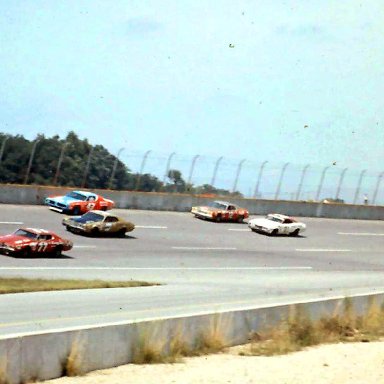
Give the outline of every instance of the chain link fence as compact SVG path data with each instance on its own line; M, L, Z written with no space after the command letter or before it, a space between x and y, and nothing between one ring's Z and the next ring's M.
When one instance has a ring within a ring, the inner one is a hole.
M143 152L135 151L123 151L120 158L133 172L142 173L150 173L156 176L165 183L169 182L167 175L172 168L181 172L185 181L194 185L200 185L209 184L218 189L223 189L233 192L238 191L248 198L280 199L298 201L320 201L325 199L356 204L382 204L384 200L384 192L381 187L381 183L384 173L372 172L368 170L341 168L336 165L323 166L311 164L280 163L267 160L258 162L245 159L236 159L222 156L216 158L197 154L188 156L174 152L167 154L150 151Z
M160 153L148 150L144 152L122 148L113 156L109 154L101 159L94 156L94 147L90 147L86 158L82 160L82 169L77 171L78 175L73 180L72 185L78 187L86 187L95 167L104 167L104 184L106 188L114 188L117 175L118 162L123 162L138 181L132 183L131 190L140 190L140 178L147 174L155 176L165 187L173 182L168 176L170 171L175 170L179 171L185 186L185 192L191 192L191 186L201 186L206 185L229 193L240 192L244 197L251 198L276 199L298 201L320 201L325 200L349 203L378 205L384 203L384 189L381 184L384 172L375 172L365 169L340 168L335 164L324 166L309 164L280 163L269 160L256 161L242 158L218 157L207 156L200 154L190 155L180 154L176 152L168 153ZM39 156L44 156L44 148L38 148L41 143L39 139L29 144L28 151L21 161L25 162L20 176L16 182L29 183L31 179L37 180L34 164ZM66 142L62 142L55 150L57 155L50 165L51 185L61 185L60 175L70 163L70 157ZM0 146L0 168L5 166L1 161L6 157L7 145L7 137Z

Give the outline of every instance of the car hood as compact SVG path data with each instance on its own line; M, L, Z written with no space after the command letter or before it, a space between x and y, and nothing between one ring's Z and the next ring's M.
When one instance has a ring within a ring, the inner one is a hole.
M55 202L64 204L68 205L73 202L78 201L80 200L71 197L65 196L57 196L55 197L49 197L46 199L50 200L55 201Z
M252 224L264 227L270 229L275 229L279 227L280 223L270 220L263 218L259 218L261 219L254 219L249 221L249 224Z
M19 245L28 243L33 242L37 241L36 240L27 238L27 237L10 234L11 235L0 236L0 243L5 243L9 245Z

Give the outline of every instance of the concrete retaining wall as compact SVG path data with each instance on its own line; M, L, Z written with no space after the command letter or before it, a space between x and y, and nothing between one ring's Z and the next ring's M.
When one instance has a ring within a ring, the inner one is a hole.
M71 330L61 330L39 334L21 335L0 338L0 379L6 379L8 384L19 384L36 380L45 380L64 376L71 367L72 372L83 373L98 369L113 367L132 362L135 354L146 344L151 345L160 345L163 351L169 349L170 341L178 338L193 347L201 339L202 335L211 336L219 333L228 346L246 343L254 332L259 332L267 326L275 324L281 320L287 318L292 309L301 309L313 319L317 319L326 314L336 314L338 309L340 314L343 307L343 297L292 305L282 305L211 314L202 314L193 316L167 319L159 319L137 323L119 323L89 328L79 328ZM350 298L355 314L361 314L365 312L374 299L378 306L384 302L384 292L369 296L358 296ZM70 368L67 363L69 356L73 363Z
M301 217L319 217L353 219L378 220L384 220L384 206L371 206L344 204L330 204L310 202L280 201L255 199L225 198L225 199L249 210L250 214L264 215L272 212ZM190 210L192 206L205 204L215 199L193 195L181 194L157 193L102 190L95 190L93 191L115 201L117 208L186 212ZM7 204L44 204L44 199L48 196L64 194L73 189L67 188L39 186L21 186L8 184L0 186L0 203Z

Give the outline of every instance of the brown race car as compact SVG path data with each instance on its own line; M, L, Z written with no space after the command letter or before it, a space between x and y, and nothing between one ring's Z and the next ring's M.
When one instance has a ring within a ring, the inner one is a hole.
M101 235L115 235L124 237L127 232L131 232L135 228L134 224L123 219L113 214L98 210L93 210L81 216L73 217L67 217L62 220L62 224L66 227L67 230L74 233L85 234L96 236Z
M56 257L60 257L62 252L72 249L73 243L69 240L61 238L56 234L48 230L32 228L20 228L13 233L4 236L0 236L0 253L11 255L16 255L24 257L29 257L38 254L48 254Z
M205 206L200 206L192 207L191 213L196 217L203 219L207 219L212 220L218 222L224 221L228 221L243 222L244 219L249 217L249 212L245 209L237 206L231 203L223 201L215 201Z

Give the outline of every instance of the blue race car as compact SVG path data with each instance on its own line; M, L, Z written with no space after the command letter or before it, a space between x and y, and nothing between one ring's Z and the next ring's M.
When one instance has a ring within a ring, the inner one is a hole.
M50 209L59 212L68 214L79 215L83 214L93 209L105 211L114 208L114 202L101 196L91 192L83 191L72 191L63 196L53 196L45 198L45 204L49 206Z

